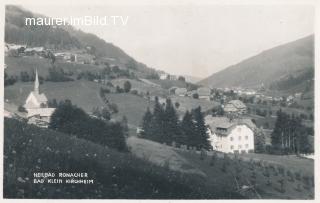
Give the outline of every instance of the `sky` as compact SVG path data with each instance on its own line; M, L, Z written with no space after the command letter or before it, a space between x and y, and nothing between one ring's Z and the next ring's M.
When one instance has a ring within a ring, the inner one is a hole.
M129 16L127 25L105 26L75 26L83 31L95 34L106 41L110 42L119 47L132 57L150 67L165 71L172 74L183 75L189 75L203 78L270 48L308 36L314 32L314 8L309 5L235 5L197 4L188 3L176 5L172 4L158 5L143 4L131 5L85 5L81 4L73 6L54 5L46 6L36 4L28 5L21 4L21 6L33 12L52 17L79 17L87 15L102 16Z

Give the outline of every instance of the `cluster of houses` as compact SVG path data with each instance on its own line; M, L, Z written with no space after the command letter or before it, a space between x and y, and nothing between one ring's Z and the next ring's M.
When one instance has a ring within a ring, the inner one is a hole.
M71 52L58 52L54 54L56 58L56 59L65 61L71 63L88 64L94 64L95 62L95 57L93 55L85 53L79 52L75 53Z
M50 52L54 53L56 60L61 60L66 62L84 64L95 64L95 58L93 55L89 54L82 50L74 51L54 52L53 50L47 49L44 47L31 47L24 44L11 44L7 43L6 45L5 43L5 55L14 56L37 56L44 57Z
M187 88L171 87L169 90L169 94L172 94L183 97L187 96L188 97L194 97L195 93L197 95L199 99L210 100L212 99L211 90L210 88L206 87L201 87L196 90L188 91L187 92Z
M47 50L46 51L44 47L28 47L28 46L24 44L25 45L15 44L11 44L7 43L6 45L5 43L5 55L23 56L30 56L34 55L43 56L46 54Z
M159 76L160 80L178 80L178 77L175 75L173 75L161 72L160 74L159 72Z

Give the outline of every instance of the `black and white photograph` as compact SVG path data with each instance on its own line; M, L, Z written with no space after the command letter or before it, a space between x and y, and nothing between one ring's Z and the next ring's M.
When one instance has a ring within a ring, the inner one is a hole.
M6 1L3 7L2 23L3 73L3 121L2 189L3 199L62 199L184 200L316 200L316 139L315 64L316 48L316 1L284 1L271 3L267 1L200 1L192 0L170 1L102 1L92 0L47 2L35 0L31 1Z

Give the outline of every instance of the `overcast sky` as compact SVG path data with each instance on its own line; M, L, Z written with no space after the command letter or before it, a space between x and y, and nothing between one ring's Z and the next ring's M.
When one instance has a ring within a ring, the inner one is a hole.
M77 26L83 31L93 33L119 47L137 60L146 64L151 67L175 74L182 75L191 75L201 77L205 77L226 67L237 63L251 56L258 54L264 50L310 35L314 32L314 11L312 6L302 5L279 5L273 6L257 5L253 6L243 5L197 5L188 4L184 5L144 5L128 6L124 5L102 6L52 6L22 5L25 9L52 17L67 17L71 16L78 17L86 15L108 16L113 15L129 16L128 24L124 26Z

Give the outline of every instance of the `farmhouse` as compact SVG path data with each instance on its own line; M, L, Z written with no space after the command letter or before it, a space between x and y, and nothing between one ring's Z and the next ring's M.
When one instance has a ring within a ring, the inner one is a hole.
M186 95L187 93L187 89L185 88L176 88L175 91L175 95L182 96L182 97Z
M169 74L161 73L159 77L160 77L160 80L166 80L168 76L168 75Z
M29 47L25 49L24 52L26 55L33 55L37 54L40 55L45 53L45 51L44 47Z
M245 104L242 101L238 100L232 100L228 102L224 107L224 112L227 113L233 113L242 114L246 113L247 108Z
M199 100L200 99L210 100L211 90L210 88L206 87L201 87L197 89L197 92L199 96Z
M225 117L220 117L206 116L205 119L206 125L208 126L208 130L211 144L214 150L220 151L226 153L248 153L254 151L254 130L256 127L254 123L249 119L232 119Z
M44 93L40 93L39 88L39 84L38 73L36 69L36 75L35 79L34 90L30 92L29 96L27 98L24 106L27 111L27 113L28 123L35 124L41 127L47 127L50 120L51 116L55 109L56 108L48 108L48 100Z

